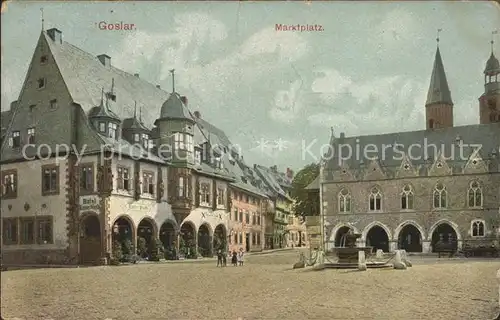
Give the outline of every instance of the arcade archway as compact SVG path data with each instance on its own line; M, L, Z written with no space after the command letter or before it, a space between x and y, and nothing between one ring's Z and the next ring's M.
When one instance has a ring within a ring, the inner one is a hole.
M211 257L212 255L212 243L209 226L207 224L203 224L199 227L198 234L198 250L200 254L204 257Z
M80 224L80 240L79 244L80 250L80 263L89 265L98 264L102 254L101 224L99 218L96 214L89 214L84 216Z
M436 227L432 233L432 237L431 241L432 251L435 252L440 248L445 247L452 250L457 250L458 247L457 234L455 230L449 223L443 222Z
M148 218L143 218L140 222L137 229L137 254L143 258L149 258L151 255L153 249L152 247L154 239L155 241L156 234L155 230L156 230L154 221Z
M187 258L197 258L196 236L195 229L194 225L190 222L184 222L181 226L180 233L181 237L179 247L179 253L183 255Z
M133 223L130 219L124 216L121 216L116 219L113 225L112 242L113 240L113 253L118 247L121 251L122 255L126 256L129 255L133 255L135 251L134 249L135 247L133 237L134 234Z
M344 235L346 235L352 229L346 226L342 226L344 227L339 228L335 236L335 247L344 247Z
M166 221L161 225L160 230L160 239L165 250L167 252L175 248L176 234L175 227L173 223L169 221Z
M227 246L227 236L225 228L226 227L222 224L218 224L220 225L217 225L214 231L213 242L213 246L214 250L221 250L226 253L228 247Z
M366 246L372 246L374 251L378 250L382 250L385 252L389 252L389 237L386 231L381 227L377 225L374 225L368 232L366 238Z
M398 236L398 249L403 249L408 252L422 252L422 235L418 228L411 224L406 224L401 230Z

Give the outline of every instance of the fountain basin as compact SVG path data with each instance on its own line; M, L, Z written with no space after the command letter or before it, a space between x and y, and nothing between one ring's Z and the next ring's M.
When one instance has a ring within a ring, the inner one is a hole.
M374 247L337 247L339 248L334 248L334 251L338 259L338 263L343 264L341 263L346 263L348 264L353 263L357 263L358 261L358 253L359 251L363 251L365 252L365 256L368 257L372 254L373 248Z

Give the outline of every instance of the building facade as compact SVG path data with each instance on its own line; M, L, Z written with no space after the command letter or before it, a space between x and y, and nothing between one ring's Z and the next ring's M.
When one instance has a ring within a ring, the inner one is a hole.
M484 71L485 89L479 100L480 125L454 126L453 121L454 108L444 69L439 46L435 58L426 105L426 130L369 136L349 137L342 133L339 138L331 134L330 150L339 151L341 146L349 146L354 150L369 150L370 157L343 157L338 151L335 156L330 152L325 154L321 164L320 176L307 188L319 190L321 216L325 249L342 246L342 236L350 230L361 234L358 245L369 246L386 251L392 251L399 248L412 252L433 252L439 242L458 249L466 243L498 242L500 221L498 210L500 202L500 143L500 64L492 52Z
M245 164L242 157L223 131L203 119L200 112L190 112L187 98L176 92L174 85L170 93L145 81L137 74L132 75L114 67L109 56L105 54L94 56L63 40L62 32L54 28L41 32L18 100L12 103L10 111L2 112L1 180L2 184L2 263L81 263L86 264L105 263L118 251L130 254L137 253L149 259L160 244L167 254L191 257L214 255L215 250L243 248L254 251L263 249L269 197L266 185L254 170Z

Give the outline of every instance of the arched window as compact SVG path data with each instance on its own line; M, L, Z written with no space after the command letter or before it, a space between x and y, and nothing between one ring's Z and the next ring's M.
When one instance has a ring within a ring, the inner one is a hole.
M414 209L414 194L411 185L405 185L403 188L401 195L401 209L406 210L410 209Z
M380 211L381 209L382 196L379 188L375 187L374 187L370 190L369 203L369 211Z
M485 225L484 221L478 220L474 220L476 221L472 221L472 226L471 224L472 231L471 233L473 237L484 237L485 235Z
M339 193L338 198L339 208L339 212L351 212L351 195L348 189L342 189Z
M471 209L472 208L482 207L483 203L483 197L482 190L478 182L474 181L470 183L468 191L468 205Z
M445 187L442 183L438 183L435 187L433 193L433 207L436 208L446 208L447 204L447 192Z
M184 197L184 192L185 188L184 183L184 177L179 177L178 192L178 197L180 197L180 198Z
M434 127L434 121L435 120L431 119L428 121L428 125L429 129L433 129Z

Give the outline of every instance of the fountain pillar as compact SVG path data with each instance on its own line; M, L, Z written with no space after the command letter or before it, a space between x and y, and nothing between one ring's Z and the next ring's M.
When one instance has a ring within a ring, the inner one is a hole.
M425 240L423 241L422 242L422 253L430 253L431 251L431 241Z
M390 240L389 243L389 252L396 252L394 251L398 250L398 241L396 240Z

